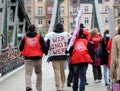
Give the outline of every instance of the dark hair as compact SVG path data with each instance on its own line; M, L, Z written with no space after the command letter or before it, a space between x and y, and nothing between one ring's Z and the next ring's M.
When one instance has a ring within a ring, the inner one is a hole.
M118 35L120 35L120 24L118 27Z
M30 25L28 29L29 29L30 32L34 32L36 27L34 26L36 25Z
M63 32L63 25L61 23L57 23L55 26L55 30L53 31L61 31L62 30Z
M85 28L84 24L82 22L80 25L80 28Z
M104 37L103 35L104 43L108 43L108 39L110 39L106 37L106 34L109 34L109 29L106 29L104 32Z
M109 34L109 30L107 28L104 32L104 36L107 34Z

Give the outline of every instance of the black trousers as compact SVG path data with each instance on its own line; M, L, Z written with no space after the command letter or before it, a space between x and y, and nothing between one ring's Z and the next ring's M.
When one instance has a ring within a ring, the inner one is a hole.
M93 64L92 69L93 67L93 72L94 80L101 80L102 78L101 66L94 66Z
M69 63L69 71L67 79L67 82L70 83L73 81L73 71L72 64Z

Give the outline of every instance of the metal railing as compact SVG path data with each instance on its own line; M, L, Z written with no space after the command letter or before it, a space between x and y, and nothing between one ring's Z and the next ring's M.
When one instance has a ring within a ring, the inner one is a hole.
M9 48L8 46L8 48L0 50L0 75L2 76L6 74L20 66L24 64L24 57L20 55L20 50L19 52L18 47Z

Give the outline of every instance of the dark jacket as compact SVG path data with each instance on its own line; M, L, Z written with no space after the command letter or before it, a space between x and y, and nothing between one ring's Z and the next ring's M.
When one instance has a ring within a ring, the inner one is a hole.
M46 43L45 43L44 39L40 34L40 44L42 48L41 48L43 53L44 53L46 56L48 52ZM35 32L29 32L25 35L28 37L32 38L36 36L38 34ZM24 48L25 41L23 37L23 41L22 39L21 43L19 47L19 49L21 52ZM25 59L37 59L35 60L40 59L41 59L41 57L35 56L33 57L25 57Z
M101 65L106 64L104 65L108 65L108 56L109 54L107 50L106 51L107 44L109 40L109 37L105 38L107 39L105 44L103 37L101 43L103 50L103 52L101 58Z

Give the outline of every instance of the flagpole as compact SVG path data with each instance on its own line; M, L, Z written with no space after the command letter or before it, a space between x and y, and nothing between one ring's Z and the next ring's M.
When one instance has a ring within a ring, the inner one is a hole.
M67 50L68 52L70 48L73 44L76 38L76 34L77 34L80 28L80 24L81 22L83 9L81 8L78 13L77 17L76 18L76 22L75 26L72 37L71 38L69 44L67 48Z

